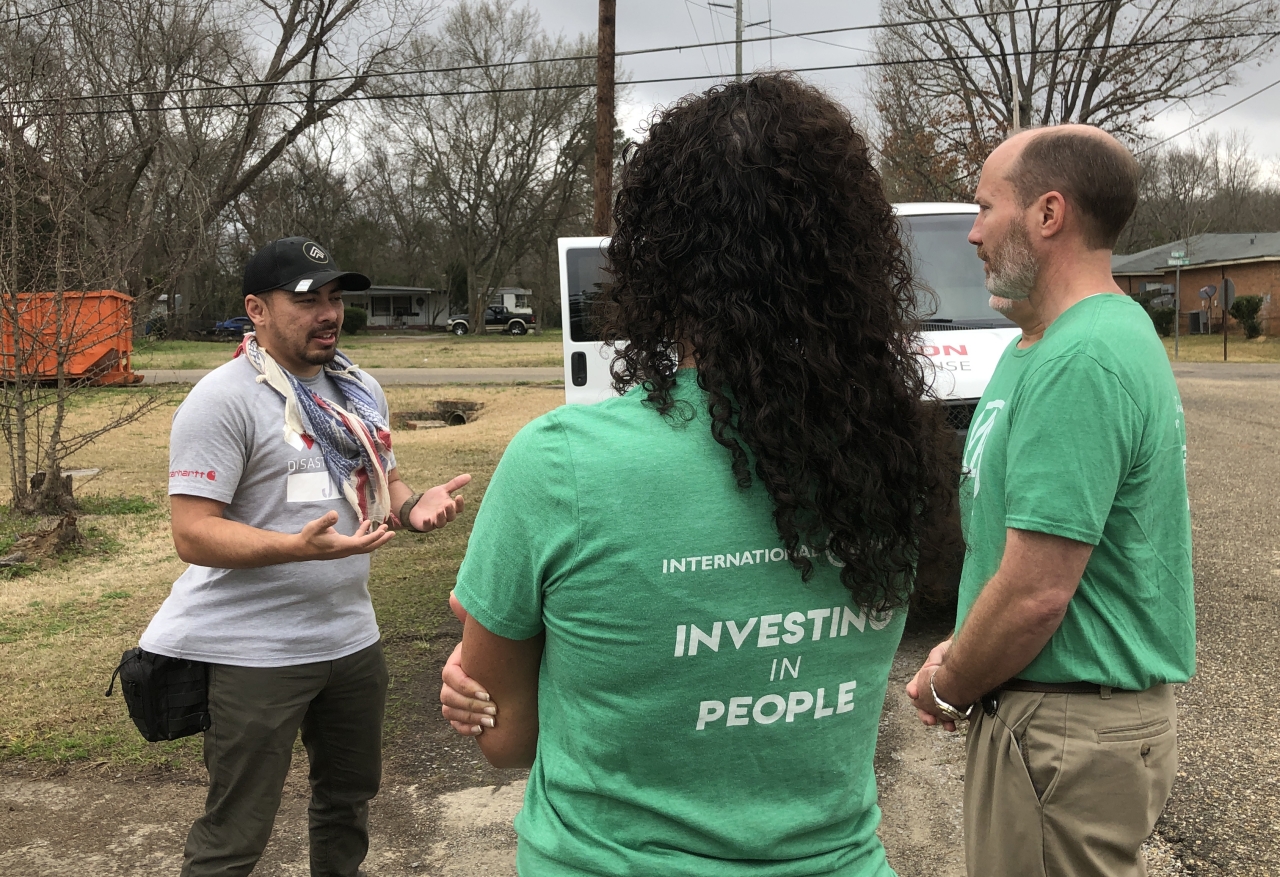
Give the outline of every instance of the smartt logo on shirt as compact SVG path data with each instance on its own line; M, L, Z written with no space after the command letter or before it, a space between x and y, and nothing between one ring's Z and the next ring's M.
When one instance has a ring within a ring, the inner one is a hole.
M211 469L206 471L181 469L179 470L170 470L169 475L169 479L178 478L192 478L201 479L209 481L216 481L216 471Z

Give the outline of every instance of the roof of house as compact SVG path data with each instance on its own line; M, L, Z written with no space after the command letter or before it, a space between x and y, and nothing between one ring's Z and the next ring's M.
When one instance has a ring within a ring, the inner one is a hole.
M344 291L344 295L362 295L366 293L379 294L395 294L399 295L414 294L436 294L445 292L438 289L401 286L378 285L374 284L365 290L353 291Z
M1194 236L1184 241L1175 241L1129 255L1112 255L1112 273L1118 275L1143 275L1160 274L1173 269L1168 264L1169 254L1177 249L1185 250L1190 263L1187 267L1199 267L1257 261L1280 260L1280 233L1238 233L1234 234L1205 234Z

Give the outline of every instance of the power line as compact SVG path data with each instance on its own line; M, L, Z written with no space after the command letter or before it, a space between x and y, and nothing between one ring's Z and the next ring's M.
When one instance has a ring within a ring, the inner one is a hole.
M0 24L8 24L30 18L38 17L46 14L68 8L72 6L79 5L84 0L69 0L71 1L56 6L32 12L19 14L5 19L0 19Z
M788 38L800 38L810 42L853 51L865 52L870 50L853 46L849 46L815 38L807 33L791 33L774 28L766 24L766 28L773 36L762 38L744 38L742 42L756 42L762 39L770 40ZM840 32L876 27L882 27L886 25L869 25L850 28L833 29ZM718 12L712 8L713 4L708 4L707 8L714 14L729 17L727 13ZM927 21L912 22L912 24L934 23L931 19ZM1089 3L1095 3L1099 0L1088 0ZM825 33L829 31L819 31L813 33ZM1088 5L1084 3L1067 5ZM986 15L993 15L997 13L989 13Z
M1141 155L1191 131L1234 108L1280 84L1280 78L1261 88L1225 107L1198 121L1176 133L1145 147L1137 152L1136 155Z
M594 61L596 56L592 54L538 59L528 59L470 65L350 74L287 80L260 80L246 83L191 86L168 90L153 90L70 96L63 98L31 98L16 100L9 103L50 103L68 100L100 100L130 97L166 96L211 91L280 87L393 77L476 71L490 69L578 61ZM914 26L990 17L997 13L972 13L966 14L791 33L744 38L743 42L769 41L836 33ZM738 41L725 39L682 45L654 47L616 52L614 57L633 56L733 45ZM1018 9L1016 13L1097 5L1106 0L1070 0L1032 10ZM710 7L687 0L687 4L696 5L713 12ZM715 20L712 16L713 35L715 31ZM83 1L72 0L67 6Z
M207 104L183 104L153 107L124 107L78 110L61 113L33 114L32 119L54 116L113 115L137 112L162 112L213 109L234 109L238 107L283 106L325 103L313 97L254 102L250 100ZM341 102L381 101L420 98L531 92L595 88L594 82L541 85L357 95L348 96ZM789 72L804 73L900 66L929 63L982 60L990 56L978 52L977 54L864 62L791 68ZM1278 30L1226 36L1135 41L1111 44L1108 49L1129 49L1254 37L1280 37ZM701 74L686 76L629 80L627 84L659 84L727 78L733 74ZM1042 53L1038 48L1005 53L1012 58ZM1088 52L1098 50L1096 46L1060 48L1058 52ZM1268 86L1233 105L1237 105L1273 86ZM234 86L243 90L252 86ZM124 93L120 97L138 96ZM57 99L40 99L44 102ZM224 90L233 88L225 85ZM155 92L138 93L147 95Z
M701 44L701 38L694 21L690 7L693 5L690 0L684 0L684 5L692 27L695 34L695 39L699 40L699 44ZM705 52L705 49L699 48L709 74L711 71L711 66Z
M1037 7L1033 9L1025 8L944 16L823 29L790 33L769 28L775 35L759 37L743 37L743 43L792 38L800 38L841 33L887 29L898 29L930 24L937 24L1018 14L1101 5L1110 0L1065 0L1067 1ZM662 47L617 52L618 56L674 51L697 48L697 44ZM705 5L686 0L694 5L707 9L711 13L724 15ZM737 40L726 40L719 43L707 43L703 45L733 45ZM860 51L866 51L855 47L826 43L842 48Z

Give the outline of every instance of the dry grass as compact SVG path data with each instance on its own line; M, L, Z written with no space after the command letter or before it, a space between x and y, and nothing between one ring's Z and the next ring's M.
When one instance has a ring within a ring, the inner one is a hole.
M99 759L110 764L198 764L199 738L167 744L145 744L133 728L118 694L109 700L101 696L121 653L132 646L184 567L170 543L166 490L168 427L174 406L166 406L77 454L70 466L102 469L102 473L77 491L83 495L140 496L157 503L154 510L131 514L82 517L82 526L96 527L115 548L107 553L79 558L18 579L0 582L0 756L52 761ZM374 557L370 588L386 640L410 644L431 637L447 609L447 595L465 548L476 506L509 439L528 421L563 402L563 391L529 387L493 388L391 388L386 388L392 410L428 408L436 399L461 398L484 402L485 408L476 423L447 429L397 432L395 446L400 472L412 486L431 486L467 470L476 480L465 492L470 504L460 521L439 533L423 536L400 534ZM72 412L71 419L89 422L105 416L119 391L99 393ZM390 726L409 719L398 717L393 683Z
M1280 338L1263 336L1250 340L1241 335L1229 335L1227 339L1228 362L1280 362ZM1223 344L1222 335L1213 335L1184 335L1179 338L1178 362L1223 362ZM1174 359L1174 339L1170 337L1162 339L1170 359Z
M495 334L459 337L443 334L390 338L374 336L343 336L341 349L358 364L368 368L542 367L555 367L563 363L560 331L556 330L542 334L515 337ZM228 360L234 352L235 344L228 341L164 341L147 343L140 340L136 343L133 361L134 369L143 373L148 369L214 369Z

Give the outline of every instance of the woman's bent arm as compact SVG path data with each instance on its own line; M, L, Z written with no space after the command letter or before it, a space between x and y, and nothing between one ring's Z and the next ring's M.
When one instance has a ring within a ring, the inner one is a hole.
M543 633L526 640L509 640L490 632L469 616L465 621L462 648L462 665L468 675L477 681L497 704L501 704L502 721L479 736L477 741L486 758L493 766L503 768L527 768L533 764L538 734L538 677L545 637Z

